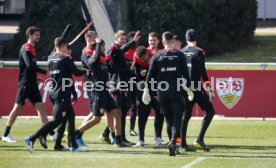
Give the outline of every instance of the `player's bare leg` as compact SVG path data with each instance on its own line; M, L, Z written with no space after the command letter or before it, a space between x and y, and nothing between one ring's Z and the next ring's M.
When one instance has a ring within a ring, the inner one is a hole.
M18 105L20 104L15 103L13 108L9 115L6 128L4 133L2 137L2 141L10 143L14 143L17 141L13 139L9 134L10 134L10 130L14 123L19 113L20 113L24 106L22 105Z
M101 121L101 117L99 116L93 116L92 119L86 122L85 125L80 126L78 129L81 133L85 132L87 130L96 125Z
M7 126L12 127L19 113L20 113L24 106L23 105L15 104L11 112L10 112L7 124Z
M83 125L87 122L93 118L93 114L91 112L89 115L84 118L84 120L83 120L81 125Z
M83 133L87 130L96 125L99 123L100 123L101 119L101 116L96 116L92 115L91 117L92 117L91 119L81 125L76 131L76 141L79 146L87 146L84 142L82 138Z
M41 103L37 103L34 105L37 111L38 115L40 118L42 123L44 124L48 122L48 120L44 105L44 104L40 102Z

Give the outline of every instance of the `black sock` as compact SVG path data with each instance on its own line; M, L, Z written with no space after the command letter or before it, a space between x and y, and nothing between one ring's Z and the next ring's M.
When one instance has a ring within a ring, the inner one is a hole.
M82 133L78 130L76 130L76 134L75 132L76 138L81 138L83 133Z
M202 122L202 124L199 136L198 135L197 141L201 141L202 142L204 141L204 137L207 130L213 118L214 114L214 112L212 113L208 113L204 118Z
M103 133L102 136L108 138L110 133L109 127L106 127L106 128Z
M53 130L48 134L51 136L53 136L55 133L55 131Z
M143 141L144 143L144 132L141 132L139 135L139 140Z
M115 139L115 132L113 133L111 133L112 138Z
M117 135L119 136L116 136L116 143L121 143L122 142L121 135Z
M176 145L176 141L177 140L173 139L171 140L171 144Z
M11 127L8 126L7 125L3 136L6 137L9 135Z
M58 136L56 140L55 147L56 148L57 147L61 147L61 143L63 136L59 135Z

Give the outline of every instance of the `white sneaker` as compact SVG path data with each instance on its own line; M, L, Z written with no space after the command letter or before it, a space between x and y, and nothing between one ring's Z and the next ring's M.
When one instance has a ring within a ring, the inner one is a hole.
M57 139L58 135L58 133L56 131L54 135L50 135L50 139L51 141L55 141Z
M162 140L160 137L157 137L155 141L155 146L157 147L161 147L163 145Z
M2 137L2 141L5 142L12 143L16 143L17 141L12 138L13 137L9 135L5 137L3 135Z
M33 151L33 143L30 139L30 137L26 137L25 140L26 145L28 150L32 153Z
M89 151L85 148L81 147L75 148L71 147L70 150L72 152L86 152Z
M162 139L161 138L162 145L168 145L168 142L166 142Z
M143 141L139 140L137 144L136 143L135 147L143 147L145 145Z

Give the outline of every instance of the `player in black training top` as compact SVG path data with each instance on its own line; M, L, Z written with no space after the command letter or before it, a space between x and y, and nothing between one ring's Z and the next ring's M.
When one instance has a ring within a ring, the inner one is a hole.
M37 66L36 59L37 61L35 46L39 42L40 38L40 29L36 27L32 26L26 30L26 34L28 41L21 47L19 55L19 74L18 91L15 104L11 112L10 112L6 128L4 133L2 137L2 141L10 143L16 142L9 134L10 130L16 119L18 115L22 110L25 104L25 99L29 99L30 101L36 109L41 120L43 124L47 123L48 121L44 106L39 90L38 86L38 82L40 82L43 80L41 78L37 77L37 73L45 74L48 72L42 69ZM51 131L51 140L55 140L56 138L55 132Z
M87 150L83 148L79 148L76 142L75 137L75 116L71 101L72 86L73 82L72 75L81 76L87 72L84 70L79 70L74 63L71 57L67 53L68 43L62 38L59 37L55 39L55 44L56 52L51 55L48 60L48 66L52 80L52 87L50 93L50 98L53 103L54 101L53 112L53 119L41 127L36 133L29 137L25 137L25 142L30 152L33 152L33 146L37 138L46 134L57 127L66 120L68 120L68 130L71 140L72 145L71 150L73 152L82 152Z
M193 28L186 31L186 40L188 45L181 50L184 54L186 58L188 64L190 64L189 71L189 75L194 85L194 100L190 102L191 101L187 101L187 106L186 110L183 115L181 133L182 131L182 139L180 151L184 151L183 152L192 150L194 149L187 145L186 138L188 123L191 117L192 113L192 109L195 103L198 103L202 110L206 111L206 114L203 120L201 130L197 139L193 145L198 149L202 149L209 152L209 148L205 145L204 140L204 136L212 120L215 113L214 106L213 108L212 102L214 98L214 93L212 89L211 90L211 85L207 85L207 90L209 93L209 98L203 87L202 81L207 83L209 80L206 70L205 65L205 53L203 49L197 47L196 38L196 32Z
M93 74L90 70L88 61L89 59L95 52L92 47L91 44L91 43L95 43L95 39L99 36L98 35L95 31L87 31L85 34L86 47L82 50L81 60L82 64L82 68L87 70L88 73L84 75L84 82L88 82L92 84L93 82ZM82 121L81 126L87 125L93 126L94 124L92 118L93 120L93 115L92 111L93 105L93 97L95 93L94 93L89 85L86 85L85 90L86 88L86 93L89 100L89 107L91 112L90 112L86 118ZM82 135L84 134L78 134L76 137L76 141L79 146L87 146L83 140Z
M190 88L191 84L188 72L187 63L184 54L179 51L172 48L173 36L171 32L165 32L162 36L162 42L165 48L156 53L154 57L151 62L149 70L146 81L151 89L152 90L151 86L150 81L154 80L158 82L158 86L157 88L160 101L161 107L164 111L165 116L167 124L167 130L170 141L168 147L170 156L175 156L176 144L176 136L180 129L181 123L182 114L184 110L185 106L184 101L184 86L188 87L188 91L189 99L192 100L193 98L193 94ZM151 100L148 88L145 88L142 99L145 104L149 104L150 100ZM166 88L161 83L161 82L167 84ZM182 82L182 88L180 85L180 79ZM185 78L186 82L183 82Z
M148 105L144 104L142 100L143 90L145 86L142 82L146 80L147 73L149 68L150 58L152 58L151 51L143 46L139 46L136 50L134 58L133 66L135 67L136 80L139 84L139 89L137 92L137 97L138 113L139 119L138 117L139 138L138 143L134 146L139 147L140 147L144 146L145 142L144 144L145 129L147 122L151 109L152 108L154 109L155 113L155 122L154 120L155 133L156 147L161 147L162 143L161 136L164 115L160 113L160 105L159 100L157 94L157 92L150 92L151 100L151 101Z
M107 62L104 55L105 48L105 44L103 40L99 38L96 38L96 43L92 44L92 48L96 52L88 59L89 67L93 74L94 91L93 101L93 105L92 109L93 113L92 122L93 120L94 125L90 125L88 126L84 125L80 127L77 131L77 136L93 126L99 123L103 114L105 114L107 121L108 126L111 132L115 132L115 142L114 147L125 147L126 145L122 143L121 136L121 116L119 108L116 105L113 99L109 93L109 89L108 85L109 79L108 73Z
M140 37L140 31L137 31L134 36L132 40L126 43L127 37L126 33L124 31L120 30L114 34L115 39L114 44L110 50L109 49L108 54L106 57L109 73L110 71L110 81L114 82L116 87L121 82L128 82L133 75L134 71L128 64L127 66L127 61L124 55L133 45L139 41ZM112 94L114 95L116 104L120 109L121 111L121 131L122 139L124 143L130 145L135 144L131 142L129 142L126 138L125 131L125 127L126 115L128 111L127 104L127 93L128 91L119 90L115 90ZM110 129L106 128L101 137L101 140L103 140L107 142L109 141L109 135L108 137ZM121 88L125 90L130 88Z

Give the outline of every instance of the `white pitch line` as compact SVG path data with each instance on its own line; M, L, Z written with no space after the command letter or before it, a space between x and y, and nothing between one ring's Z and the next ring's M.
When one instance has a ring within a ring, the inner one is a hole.
M94 156L88 155L90 156L76 155L72 154L74 155L58 156L54 155L52 156L42 155L36 156L38 155L28 156L0 156L0 160L2 158L86 158L105 158L109 159L118 158L122 158L126 157L121 155L119 156L109 156L111 155L103 156L105 155ZM228 160L226 159L233 160L275 160L276 162L276 158L272 158L266 157L268 158L262 157L255 157L249 158L251 157L246 158L240 157L230 157L224 156L226 157L204 157L204 159L221 159ZM195 156L187 156L184 158L195 158ZM142 159L145 157L134 157L137 159ZM197 160L201 158L196 159ZM184 164L183 168L185 166Z
M206 159L207 158L202 157L200 158L199 158L187 164L186 164L180 168L191 168L193 166Z

